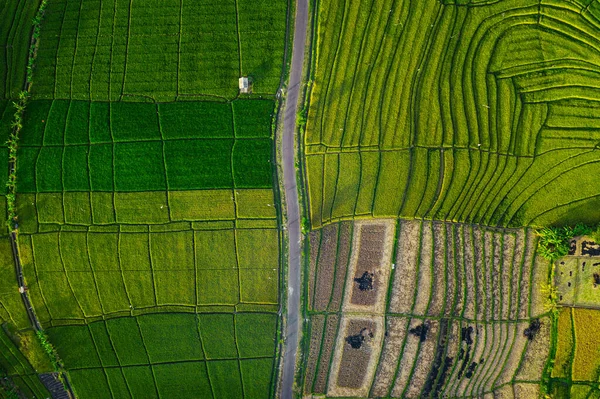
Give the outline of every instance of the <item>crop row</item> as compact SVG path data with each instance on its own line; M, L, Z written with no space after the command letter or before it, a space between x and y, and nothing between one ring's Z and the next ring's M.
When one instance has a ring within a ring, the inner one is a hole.
M514 157L486 152L461 149L434 149L414 148L409 150L389 151L361 151L308 155L306 164L311 210L311 219L314 227L353 217L417 217L442 220L463 220L486 225L543 225L559 221L566 223L576 221L574 210L593 223L594 198L598 195L592 181L600 164L593 150L568 149L549 152L536 157Z
M21 391L30 397L48 397L48 392L39 380L36 372L27 359L26 359L2 328L0 331L0 370L3 370L14 382Z
M165 103L100 102L59 100L38 100L29 102L22 127L26 131L20 139L20 146L55 146L125 142L172 140L180 139L263 138L271 138L271 122L274 105L272 100L238 100L230 102L196 101Z
M182 226L199 221L221 221L233 228L232 222L236 220L238 227L276 227L275 218L277 214L271 189L245 189L229 190L160 191L146 192L78 192L21 194L17 194L17 205L20 222L19 230L24 233L34 233L40 231L48 231L54 227L67 226L77 228L106 226L108 230L118 228L117 224L124 225L144 224L157 226L178 223Z
M535 256L536 238L531 230L506 230L453 223L406 220L399 220L394 263L386 256L377 263L392 270L391 284L376 271L378 266L368 264L385 253L375 244L385 242L384 235L373 241L358 240L366 231L365 226L376 226L384 221L373 220L368 222L343 222L329 225L310 234L308 308L312 323L304 387L305 393L324 393L335 396L367 396L380 397L479 396L520 381L540 381L549 352L551 320L542 317L545 312L540 288L547 278L548 264ZM377 338L377 328L367 326L363 320L377 320L376 308L352 305L356 299L376 294L380 286L388 298L385 320L386 333L380 343ZM346 340L364 329L374 334L363 349L351 350ZM356 358L348 371L343 365L366 350L378 358L377 372L370 371L370 360ZM370 247L369 262L362 262L360 252ZM336 287L345 287L339 300L335 298ZM371 276L370 286L365 286L364 273ZM342 355L330 360L333 348ZM525 331L536 330L531 339ZM342 377L352 371L352 380ZM394 228L385 234L393 236ZM515 394L511 388L505 395ZM362 326L346 327L358 323ZM343 322L338 326L339 316Z
M46 18L42 27L34 96L38 98L65 98L112 101L128 96L166 101L192 96L215 96L233 99L238 95L237 79L243 74L253 78L253 92L274 95L279 86L283 62L288 1L282 0L271 2L245 0L195 3L181 1L167 4L157 3L150 5L133 2L103 1L69 2L63 0L49 3Z
M476 14L466 18L462 8L430 1L413 8L403 4L328 0L320 3L316 70L306 131L306 167L313 227L354 216L413 217L472 222L487 225L542 225L555 222L568 223L572 217L593 210L599 194L589 177L597 174L600 166L593 151L600 139L596 118L600 113L600 92L595 88L599 79L600 42L594 33L600 25L595 11L581 13L567 2L505 1L498 5L482 5ZM552 65L546 60L548 51L554 51Z
M163 313L134 317L124 317L91 323L86 326L51 327L48 332L66 366L79 394L83 397L100 395L108 397L190 397L237 398L245 397L260 398L268 397L273 373L277 316L273 314L250 313L226 314L190 314Z
M49 325L79 322L106 315L122 315L168 308L186 311L202 311L202 307L234 309L252 305L258 308L271 308L278 303L279 271L279 243L277 229L242 229L238 230L210 230L133 233L59 232L19 236L19 247L25 276L38 317L43 324Z
M0 18L3 22L0 32L0 43L2 43L2 48L0 52L0 99L8 98L14 99L22 88L26 77L27 62L27 58L30 42L31 23L39 7L41 0L9 0L4 2L0 14Z

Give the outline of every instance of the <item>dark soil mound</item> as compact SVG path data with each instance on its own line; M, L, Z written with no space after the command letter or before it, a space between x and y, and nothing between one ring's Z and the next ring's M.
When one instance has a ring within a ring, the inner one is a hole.
M530 323L529 328L525 329L524 334L530 341L533 340L541 328L541 323L539 319L533 319Z
M359 284L359 290L363 291L372 290L373 290L373 277L374 277L373 273L370 273L366 270L360 278L353 278L355 279L353 280Z
M429 327L428 323L423 323L414 328L410 329L409 332L413 335L419 337L421 342L423 342L426 340Z

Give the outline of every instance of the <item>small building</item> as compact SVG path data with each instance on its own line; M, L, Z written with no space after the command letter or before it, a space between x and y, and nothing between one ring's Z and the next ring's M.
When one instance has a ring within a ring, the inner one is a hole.
M239 78L239 87L240 93L249 93L250 91L250 85L248 77L243 77Z

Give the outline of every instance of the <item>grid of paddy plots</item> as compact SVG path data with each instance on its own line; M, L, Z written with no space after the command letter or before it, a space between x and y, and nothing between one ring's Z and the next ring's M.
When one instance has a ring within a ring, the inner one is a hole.
M67 100L34 100L29 104L18 153L17 174L19 178L17 192L19 250L31 299L40 322L47 329L69 325L85 326L90 323L121 317L133 318L150 313L229 314L252 312L276 321L279 307L280 234L273 182L271 119L275 104L273 100L242 99L231 102L114 103ZM203 368L210 373L215 397L222 397L216 384L227 386L231 373L218 371L238 360L226 359L211 365L152 365L160 396L187 394L183 389L203 389L203 381L191 386L186 378L196 378ZM256 376L246 371L256 383L244 382L251 397L268 397L274 360L271 352L270 360L257 359ZM112 395L136 395L134 386L146 390L148 365L125 370L127 388L110 384ZM114 370L75 370L66 362L75 390L85 397L93 397L88 375L111 374ZM163 374L179 368L187 377L167 383ZM242 371L256 360L240 360ZM267 324L271 335L276 334L276 325Z
M523 226L598 220L600 192L593 180L600 170L598 159L600 100L600 43L597 32L600 27L600 7L597 2L557 0L509 0L497 2L439 1L355 1L323 0L318 6L318 33L316 37L315 84L312 90L304 145L312 224L316 227L335 221L355 217L419 217L494 225Z
M171 101L187 97L218 97L232 99L238 97L238 77L251 76L254 94L275 94L279 86L283 63L288 1L220 0L203 1L169 0L135 1L131 0L89 1L56 0L49 2L41 34L42 38L37 58L36 81L33 91L35 98L114 101L129 97L139 100L151 98L157 101Z
M272 188L271 163L272 138L271 119L275 103L270 100L239 100L229 103L221 102L182 102L158 104L118 102L114 103L67 100L42 100L31 102L28 106L18 157L19 193L78 191L119 192L240 188Z
M275 349L276 314L254 313L204 313L200 314L159 313L133 317L123 317L90 323L83 326L64 326L47 329L49 336L64 361L79 397L151 398L248 398L257 399L268 398L272 380Z
M30 41L31 22L42 0L7 0L2 2L2 8L0 8L0 21L2 21L0 28L0 42L2 45L0 52L0 99L9 98L14 99L22 89L26 76L27 57Z
M547 281L549 263L535 256L536 236L532 230L481 227L463 224L412 220L373 219L331 224L310 233L306 306L310 318L303 386L304 393L334 397L396 397L400 398L457 397L481 397L493 393L494 397L507 398L537 397L543 372L550 350L551 319L544 307L540 286ZM530 340L524 333L539 321L540 330ZM363 336L359 346L350 338Z

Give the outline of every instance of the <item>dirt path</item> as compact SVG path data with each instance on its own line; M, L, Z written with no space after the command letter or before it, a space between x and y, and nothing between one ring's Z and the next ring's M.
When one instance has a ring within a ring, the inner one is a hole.
M295 162L296 122L296 115L298 107L298 99L301 85L308 20L308 0L296 0L296 11L294 29L293 50L288 91L286 96L282 145L282 155L286 204L287 227L289 241L287 317L286 329L284 333L285 348L283 362L283 372L281 386L281 399L290 399L294 397L293 391L296 361L299 342L300 321L301 247L300 214L297 187Z

